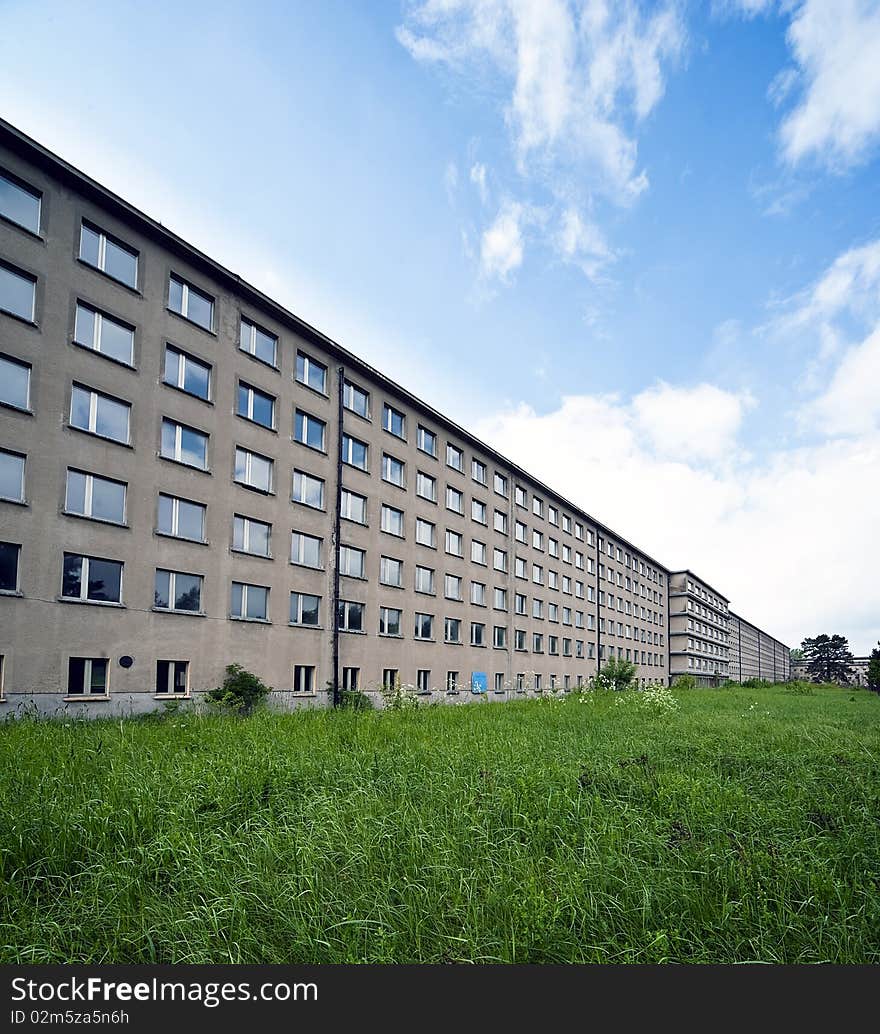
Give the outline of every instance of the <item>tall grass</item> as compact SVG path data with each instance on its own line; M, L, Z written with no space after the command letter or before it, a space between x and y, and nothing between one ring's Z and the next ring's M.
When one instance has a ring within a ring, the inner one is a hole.
M178 715L153 719L82 722L7 721L0 729L0 962L654 962L659 961L878 962L880 952L880 698L830 687L806 696L775 688L675 691L652 702L632 693L397 712L258 714L246 719Z

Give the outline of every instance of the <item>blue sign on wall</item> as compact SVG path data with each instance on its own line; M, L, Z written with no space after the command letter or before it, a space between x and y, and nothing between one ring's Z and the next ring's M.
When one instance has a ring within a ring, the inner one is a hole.
M487 693L487 677L486 673L480 672L473 672L471 678L471 693Z

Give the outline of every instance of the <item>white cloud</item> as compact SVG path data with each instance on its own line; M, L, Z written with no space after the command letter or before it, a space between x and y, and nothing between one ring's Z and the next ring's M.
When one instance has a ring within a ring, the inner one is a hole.
M636 135L639 125L657 105L664 92L664 68L683 50L685 33L676 2L647 6L632 0L612 4L606 0L429 0L409 10L405 24L397 29L397 39L417 61L447 66L461 74L484 78L488 69L505 83L504 116L518 170L530 182L550 189L561 208L582 208L596 195L621 206L632 203L648 186L647 172L639 167Z
M791 645L821 631L846 633L856 650L865 650L879 637L880 589L874 564L853 562L853 556L868 557L875 551L877 509L870 495L880 473L880 433L874 432L855 439L835 439L810 448L778 449L758 465L735 448L730 463L715 451L712 462L700 462L700 436L708 432L730 443L735 416L716 421L700 412L688 440L677 416L666 409L662 421L654 422L654 438L645 435L637 401L613 396L565 396L556 410L541 415L524 403L483 419L475 429L480 436L667 566L692 568L731 599L733 608ZM668 398L689 396L685 389L669 388ZM726 403L735 414L737 400ZM739 414L749 407L739 402Z
M647 437L658 455L673 458L684 455L695 461L706 460L721 461L730 456L746 410L755 404L753 397L747 393L735 394L707 383L691 388L675 387L662 382L634 396L632 407L635 424Z
M451 202L454 196L458 183L458 169L455 161L449 161L446 166L444 172L444 185L448 198Z
M591 221L585 220L575 208L568 207L563 211L555 240L556 247L560 255L567 261L578 264L589 279L596 280L604 266L608 264L615 257L598 227Z
M832 167L847 168L861 161L880 135L880 5L866 0L805 0L797 9L787 33L788 43L800 70L804 91L800 103L785 119L780 130L783 153L792 164L812 155Z
M487 171L486 167L483 163L477 162L471 167L470 174L470 181L476 186L483 204L487 202L488 198L487 175Z
M524 207L518 202L505 201L499 210L494 221L482 235L480 254L480 266L482 275L488 279L496 278L506 282L511 274L521 265L523 260L523 243L522 224L524 216Z
M880 423L880 339L880 326L861 343L847 350L836 369L825 391L802 407L799 414L802 428L834 435L858 435L877 428ZM876 475L880 479L880 469Z
M783 69L770 84L768 95L777 107L799 90L799 97L778 128L781 155L792 166L811 158L839 172L863 162L880 137L880 7L875 0L727 0L715 6L716 13L739 13L749 18L775 10L791 17L785 37L795 66Z

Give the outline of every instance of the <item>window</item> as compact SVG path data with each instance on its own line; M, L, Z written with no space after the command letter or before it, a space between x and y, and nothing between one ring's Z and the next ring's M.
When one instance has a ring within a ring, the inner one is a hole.
M527 642L525 630L515 630L515 650L525 652L527 649Z
M431 692L430 685L430 670L421 669L417 671L417 691L420 693L427 694Z
M494 491L501 496L507 497L508 489L508 482L506 477L496 472L494 475L493 486L494 484Z
M357 692L359 689L360 677L360 669L355 667L343 667L342 672L343 691L348 692Z
M504 683L504 675L501 673L496 673L494 677L494 686L495 692L499 693L504 692L505 688Z
M365 560L366 554L364 550L354 547L344 545L339 547L339 573L345 576L359 578L365 578Z
M296 359L296 380L300 383L309 387L322 394L327 394L327 367L303 352L298 352Z
M554 603L548 603L548 620L555 622L559 621L558 605Z
M447 466L460 472L464 473L464 455L462 450L448 442L447 446L446 457Z
M515 560L515 576L518 578L527 578L527 563L524 558L516 557Z
M342 439L342 462L364 471L368 471L368 445L365 443L347 434L343 434Z
M402 439L405 439L405 415L385 402L383 409L383 426L386 431Z
M543 601L536 598L533 600L532 617L536 619L543 619Z
M494 569L500 572L507 572L507 555L506 551L496 548L493 551L493 565Z
M404 534L404 512L398 509L383 503L381 513L381 531L403 538Z
M325 451L325 438L326 426L325 422L297 408L295 412L294 431L294 440L311 448L321 451Z
M472 501L472 519L480 524L487 525L487 508L485 503L474 498Z
M535 584L543 584L543 569L541 565L533 564L532 571L532 579Z
M121 482L74 470L68 469L67 474L65 504L65 512L104 521L120 524L124 524L126 507L126 484Z
M211 385L211 367L173 346L166 343L163 379L165 383L204 400L209 400Z
M527 597L523 594L517 593L515 596L515 613L519 615L526 615Z
M158 521L157 530L164 534L200 542L205 541L205 523L206 509L205 505L169 495L160 493L158 503ZM70 489L68 485L68 498L70 498Z
M463 493L447 485L446 495L446 505L448 509L461 515L464 514Z
M7 175L0 172L0 215L37 235L40 231L41 197L39 193Z
M507 611L508 607L508 596L506 588L494 588L494 598L493 603L494 609L502 611Z
M19 317L29 322L33 322L35 317L35 296L36 280L32 276L0 263L0 310Z
M535 496L533 499L533 514L539 517L543 517L543 510L544 506L543 501L539 498Z
M137 287L138 255L136 251L96 227L83 222L81 228L79 258L113 278L134 289Z
M549 504L548 509L548 520L550 524L558 527L559 523L559 513L557 508Z
M543 534L537 530L533 530L532 535L532 545L534 549L543 551Z
M483 647L486 645L485 632L485 624L477 622L471 622L471 645L477 647Z
M486 588L485 584L477 582L471 582L471 602L473 605L484 606L486 605Z
M301 532L293 531L291 537L291 563L317 569L321 568L321 553L322 539Z
M85 431L126 444L129 442L130 405L88 388L75 384L72 389L70 418L71 425Z
M423 593L434 594L434 570L421 566L417 566L415 572L415 591Z
M559 544L557 540L548 536L548 552L551 557L555 558L559 558Z
M165 696L186 696L189 692L189 661L157 660L155 691L156 695Z
M270 554L271 525L255 519L240 515L234 515L232 549L269 558Z
M303 695L314 695L316 684L315 666L303 665L295 665L293 669L293 685L292 689L294 694Z
M463 580L461 577L447 574L444 578L444 594L447 599L458 601L462 601L462 586Z
M403 587L403 562L398 559L385 556L380 557L380 583L395 587Z
M532 650L536 653L543 653L543 634L533 633L533 643Z
M109 662L107 658L82 658L70 657L68 664L67 696L107 696L109 692L108 678Z
M472 540L471 549L471 558L472 562L485 566L487 562L487 548L485 544L476 540Z
M446 680L446 689L447 693L457 693L458 691L457 687L459 674L457 671L447 671Z
M414 626L414 639L428 640L433 639L433 615L416 612Z
M266 456L244 449L240 446L236 446L235 480L238 484L253 488L261 492L272 492L273 484L275 469L275 461Z
M507 628L504 626L494 626L493 633L493 647L501 649L506 649L507 645Z
M558 655L559 651L558 644L559 641L557 636L552 635L548 637L548 653L551 655Z
M369 393L363 389L349 381L345 379L343 390L343 404L346 409L357 414L365 419L369 419Z
M476 482L484 486L487 486L487 471L486 464L476 459L472 459L472 479Z
M345 600L340 600L338 604L338 628L340 631L357 632L364 632L363 618L364 614L364 604L357 602Z
M418 470L416 484L416 494L420 497L432 502L436 502L436 479Z
M572 560L572 551L570 546L564 543L562 547L562 558L565 563L571 564ZM581 562L579 566L582 570L583 564L583 559L581 554Z
M0 592L17 592L19 584L19 567L20 545L6 542L0 542ZM0 689L2 689L2 683L0 683Z
M74 338L75 343L130 366L133 365L134 328L121 322L106 314L78 301L76 308Z
M402 610L393 608L380 607L379 635L397 636L401 636L401 628Z
M315 627L319 626L320 596L296 592L290 592L290 612L289 623L291 624Z
M169 283L169 309L209 331L213 329L214 302L213 298L200 291L187 282L172 274Z
M447 529L445 539L446 554L463 557L463 537L460 533Z
M0 449L0 499L11 499L19 503L25 503L25 457L15 453L8 452L4 449Z
M64 553L63 565L62 597L92 602L121 603L121 589L123 565L121 562L74 554Z
M566 514L563 514L562 519L562 527L564 532L570 534L572 529L572 524L570 516Z
M501 534L507 535L508 531L508 518L506 514L498 510L494 510L494 530Z
M240 327L240 349L246 353L273 367L277 366L277 336L259 326L254 322L242 317Z
M461 623L460 619L447 617L445 620L445 643L458 644L461 642Z
M240 380L238 388L238 415L270 429L274 429L275 423L275 398Z
M237 582L233 581L231 597L231 617L235 619L267 621L269 587Z
M382 479L399 487L404 487L404 478L405 466L404 462L388 454L383 453L382 460Z
M162 420L161 455L165 458L204 470L207 470L207 457L208 435L196 429L178 423L167 418ZM236 480L241 480L238 476L239 453L245 453L245 450L236 449Z
M202 576L157 568L155 579L154 596L154 609L197 613L201 611Z
M324 509L324 492L325 484L324 480L300 470L294 470L293 481L292 501L317 509Z
M417 518L416 523L416 543L430 547L436 547L436 526L432 523L421 518Z
M366 497L343 488L341 496L341 517L351 521L362 525L366 525L367 505Z
M29 390L31 369L30 365L7 356L0 355L0 403L24 410L28 410L30 406Z
M399 669L383 669L382 684L382 688L385 690L394 690L397 686L399 682Z
M437 434L420 425L417 431L417 446L419 450L435 458L437 457Z
M527 542L527 537L528 529L526 525L519 521L515 521L515 537L517 541L526 544Z
M547 575L548 580L547 582L548 588L558 590L558 573L552 570L548 570Z
M515 488L515 501L516 505L525 508L527 507L527 491L518 485Z

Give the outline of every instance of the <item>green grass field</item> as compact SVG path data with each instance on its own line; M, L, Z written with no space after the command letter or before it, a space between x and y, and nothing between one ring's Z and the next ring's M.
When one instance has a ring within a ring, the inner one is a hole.
M177 715L151 719L84 722L10 721L0 725L0 962L735 962L880 962L880 696L821 686L810 696L780 686L762 689L679 690L654 698L633 692L398 712L259 714L247 719Z

